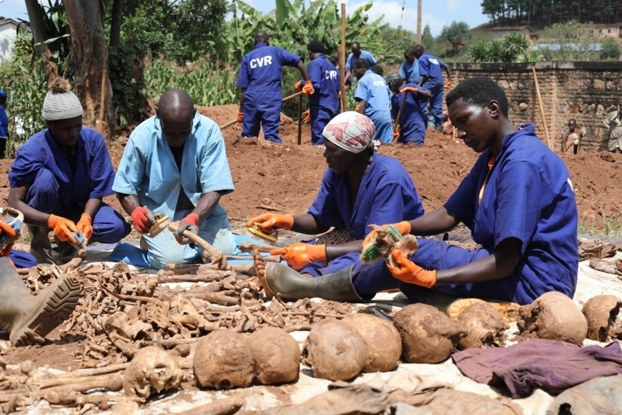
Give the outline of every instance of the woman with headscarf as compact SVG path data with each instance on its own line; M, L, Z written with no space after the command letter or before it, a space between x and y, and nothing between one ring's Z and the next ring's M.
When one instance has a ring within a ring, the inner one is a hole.
M60 262L65 263L77 255L78 240L89 240L105 243L116 243L128 234L131 229L120 214L102 201L103 197L114 194L112 187L115 174L103 136L96 131L82 126L83 109L77 96L71 91L69 81L59 77L52 81L43 103L42 117L46 120L48 128L35 134L18 150L9 175L10 188L8 200L9 206L21 211L32 236L30 253L41 263L54 263L48 232L52 229L59 243Z
M331 300L360 300L353 286L348 272L360 254L363 240L370 231L368 224L384 223L390 218L394 218L396 222L423 215L424 210L414 184L405 169L397 160L374 153L373 142L375 127L369 118L357 112L345 112L332 119L322 131L326 148L324 154L328 167L323 179L319 193L307 214L299 215L266 213L253 218L247 223L249 227L258 226L263 233L270 233L277 229L284 229L306 234L319 234L327 231L332 227L336 229L328 237L320 238L312 243L296 243L288 247L273 250L272 255L281 255L293 269L283 264L273 264L266 272L264 285L268 284L267 290L281 293L283 298L292 299L316 296ZM328 276L329 278L310 278Z

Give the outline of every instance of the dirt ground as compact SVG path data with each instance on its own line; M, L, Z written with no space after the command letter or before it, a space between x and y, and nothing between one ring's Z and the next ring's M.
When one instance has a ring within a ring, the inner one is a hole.
M295 214L304 213L316 196L326 167L321 148L311 147L311 130L307 125L302 127L302 146L297 145L298 127L288 117L282 116L282 133L283 145L275 145L263 139L261 135L258 145L233 144L241 131L241 126L237 124L223 130L230 167L235 187L235 192L222 198L221 203L227 210L233 224L270 209ZM402 163L411 176L427 211L440 207L455 189L477 159L477 154L460 142L435 131L428 130L425 145L418 148L383 146L378 152L383 155L394 157ZM622 181L622 155L604 152L561 156L570 172L577 198L579 217L599 225L602 215L619 217L622 204L622 193L619 186ZM237 105L216 107L200 107L199 111L221 125L236 118ZM6 205L8 193L8 173L12 160L0 160L0 201L1 205ZM113 166L118 166L123 150L131 129L125 129L120 132L120 138L109 146ZM122 211L115 196L105 199L115 208Z

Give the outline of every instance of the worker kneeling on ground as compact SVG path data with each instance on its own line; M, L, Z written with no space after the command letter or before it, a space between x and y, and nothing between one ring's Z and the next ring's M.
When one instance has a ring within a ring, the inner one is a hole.
M472 297L509 301L521 304L530 303L546 292L557 291L572 297L576 288L578 268L577 224L578 218L575 197L567 169L563 161L540 141L532 124L518 131L508 118L508 102L505 93L493 80L479 76L462 82L448 95L446 100L451 120L465 144L481 155L472 169L443 207L419 218L394 224L402 234L433 235L448 231L461 222L471 229L473 238L481 247L474 249L466 249L437 240L418 239L419 249L408 259L395 250L391 253L398 266L390 267L383 260L370 264L357 263L340 272L316 278L315 284L320 287L334 287L338 281L345 281L352 286L352 293L365 300L371 300L378 291L398 287L412 302L434 302L438 292L457 297ZM265 280L272 286L285 279L282 265L271 263L265 267ZM375 236L373 232L367 236L367 241ZM282 297L291 298L285 291Z
M280 144L283 140L279 137L280 117L283 101L281 90L282 72L282 66L290 66L298 68L305 82L309 79L301 57L286 50L278 47L270 46L268 33L259 29L254 36L255 49L244 56L242 60L236 86L241 88L238 122L242 123L242 137L258 137L261 124L266 139ZM313 94L313 87L310 83L306 83L303 88L303 92L309 95Z
M270 233L276 228L291 230L306 234L319 234L335 227L334 231L321 237L309 244L297 243L289 247L273 250L271 254L280 255L298 272L284 264L270 263L266 276L268 285L265 291L280 292L287 300L315 296L333 300L356 301L362 300L353 288L350 277L352 266L357 262L365 236L372 230L367 226L374 223L382 223L392 218L396 221L423 216L424 210L414 184L403 166L395 159L376 154L373 148L374 126L369 118L356 112L346 112L337 116L327 124L323 132L326 148L324 154L328 167L323 179L319 193L306 215L297 216L266 213L250 220L248 226L258 225L263 232ZM262 267L261 257L256 257L256 267ZM305 274L310 278L303 278L300 274Z
M42 116L47 122L48 128L33 135L18 151L9 174L10 189L8 200L9 206L21 211L32 237L30 252L39 263L67 262L76 256L80 247L88 240L105 243L117 243L132 230L120 214L102 201L103 197L114 194L112 187L115 174L103 136L99 132L82 126L83 109L79 100L70 89L69 82L62 78L56 78L50 85L50 90L44 99ZM51 243L48 237L49 230L54 230L58 242L59 256L57 261L52 255Z
M426 128L422 108L422 104L431 97L430 92L423 88L411 83L405 83L402 77L396 73L387 75L387 82L390 89L393 93L391 100L391 115L394 121L399 116L397 127L394 130L393 135L394 139L397 139L397 143L413 146L423 145L425 138L425 132ZM399 109L402 108L401 115Z
M43 337L68 318L75 308L81 292L80 284L73 276L63 275L57 279L37 296L33 297L8 256L11 251L19 230L12 227L16 221L9 226L0 215L0 240L8 239L13 241L0 250L0 330L8 331L11 344L19 346L34 342L44 344Z
M238 251L229 226L226 212L219 203L221 196L233 192L234 188L228 164L222 133L214 121L197 113L191 98L185 91L173 89L164 93L159 102L155 116L141 123L131 134L124 151L113 186L124 209L132 218L135 229L142 234L148 261L157 270L170 263L192 263L201 260L202 249L190 244L190 240L182 235L185 230L193 232L225 254L234 254ZM177 235L165 230L153 237L147 235L153 225L154 213L167 216L173 221L181 221Z

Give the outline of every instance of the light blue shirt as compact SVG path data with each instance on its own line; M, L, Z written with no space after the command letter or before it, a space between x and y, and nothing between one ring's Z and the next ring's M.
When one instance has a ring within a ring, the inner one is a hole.
M422 81L423 77L419 73L419 63L417 59L414 59L413 63L409 63L407 60L403 62L400 68L399 75L403 78L406 83L413 83L418 85Z
M376 64L378 62L377 61L370 52L361 49L361 53L359 58L355 57L353 53L350 53L347 58L345 66L345 70L352 69L354 62L358 59L365 59L370 63L370 67Z
M390 118L389 112L390 108L390 96L384 78L374 73L370 70L367 70L365 74L358 82L354 97L357 100L365 100L367 104L365 112L365 115L371 118L378 112L386 111L386 116Z
M210 119L197 113L194 118L193 130L184 145L181 167L181 173L178 168L168 142L162 133L160 121L157 117L153 117L140 124L131 134L124 151L112 189L116 192L137 196L141 205L155 212L159 212L174 219L176 204L182 190L195 207L205 193L217 191L224 195L233 191L234 187L227 160L224 139L220 130L216 123ZM225 209L218 204L210 214L200 223L200 228L206 227L218 229L229 228Z

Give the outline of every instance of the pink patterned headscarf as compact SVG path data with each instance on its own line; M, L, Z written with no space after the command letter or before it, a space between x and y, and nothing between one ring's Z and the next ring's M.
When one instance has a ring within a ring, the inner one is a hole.
M337 146L353 153L359 153L369 147L373 147L373 140L376 130L370 118L357 112L349 111L338 115L327 124L323 131L323 137Z

